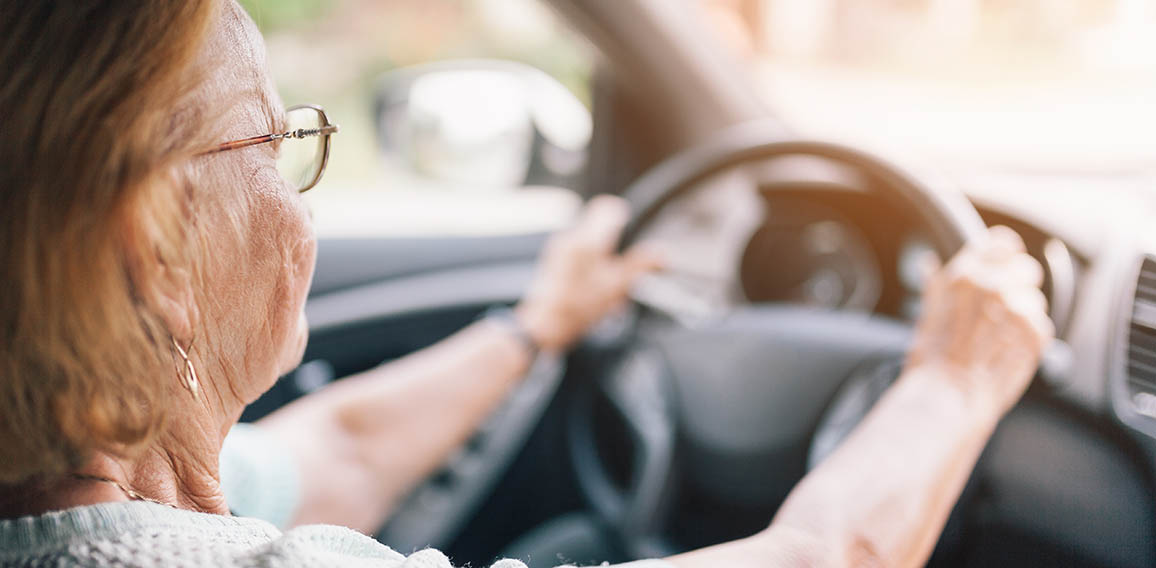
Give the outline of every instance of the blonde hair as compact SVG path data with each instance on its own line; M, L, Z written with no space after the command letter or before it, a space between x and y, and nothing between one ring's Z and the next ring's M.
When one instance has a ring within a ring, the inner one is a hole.
M197 84L196 60L217 10L215 0L173 0L70 2L51 0L0 0L0 239L0 483L12 483L64 473L81 465L95 450L126 454L146 443L162 428L176 371L168 331L157 316L149 312L134 288L151 285L143 265L181 266L187 263L190 238L182 220L189 205L183 168L203 143L192 130L197 125L185 104Z

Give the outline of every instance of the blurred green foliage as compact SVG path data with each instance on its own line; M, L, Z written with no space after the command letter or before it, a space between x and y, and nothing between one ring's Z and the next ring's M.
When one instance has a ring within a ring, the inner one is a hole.
M312 0L238 0L265 36L269 68L283 101L289 104L306 102L324 105L341 128L325 178L332 190L334 186L381 188L381 162L377 146L373 105L376 86L384 74L400 67L455 58L491 58L519 61L536 67L557 79L587 104L593 57L588 45L558 23L551 13L522 26L502 27L506 20L524 15L519 8L542 8L538 0Z
M331 0L238 0L255 21L262 32L267 33L298 26L306 22L324 17L334 4Z

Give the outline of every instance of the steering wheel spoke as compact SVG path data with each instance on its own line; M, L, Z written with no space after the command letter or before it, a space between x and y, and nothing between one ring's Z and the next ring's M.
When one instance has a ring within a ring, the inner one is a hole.
M676 552L661 537L674 488L676 436L673 402L668 373L660 354L652 348L643 347L627 351L614 366L614 370L596 382L597 392L588 392L572 416L577 422L570 429L579 482L596 512L615 530L630 553L639 557L659 557ZM632 446L628 478L617 482L610 476L597 450L593 424L587 423L594 413L590 407L598 403L594 394L600 394L620 419Z

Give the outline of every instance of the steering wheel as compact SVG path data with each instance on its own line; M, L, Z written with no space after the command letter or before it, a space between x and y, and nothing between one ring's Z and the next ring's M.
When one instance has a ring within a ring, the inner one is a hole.
M579 486L595 514L609 526L629 555L654 558L679 551L663 535L676 490L687 483L712 502L775 509L806 471L812 436L839 389L852 376L874 374L904 357L910 336L909 325L881 317L788 306L740 306L719 321L692 329L672 325L644 331L636 323L609 368L572 410L569 442ZM623 192L635 211L619 245L629 247L667 204L701 187L708 177L737 166L795 156L809 156L855 170L895 206L909 208L941 257L947 259L985 230L979 214L959 191L926 175L918 175L862 151L833 143L782 139L780 132L756 122L733 127L704 143L679 152L647 172ZM625 468L599 450L599 428L605 428L606 416L594 417L595 401L616 411L619 434L625 433L633 450Z

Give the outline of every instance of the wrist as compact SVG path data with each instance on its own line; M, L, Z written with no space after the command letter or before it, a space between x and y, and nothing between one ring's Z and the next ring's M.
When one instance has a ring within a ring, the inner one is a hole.
M501 328L505 333L513 337L520 345L531 360L535 359L542 349L541 345L514 310L504 305L497 305L486 310L480 319Z
M570 343L563 335L563 331L558 324L559 317L552 315L552 312L543 308L539 304L529 303L524 301L518 303L511 311L513 317L529 339L535 344L540 351L553 352L562 350Z
M908 366L903 373L903 381L916 384L920 391L958 407L975 418L997 422L1007 410L990 389L980 388L988 379L975 377L973 371L957 366L922 363Z

